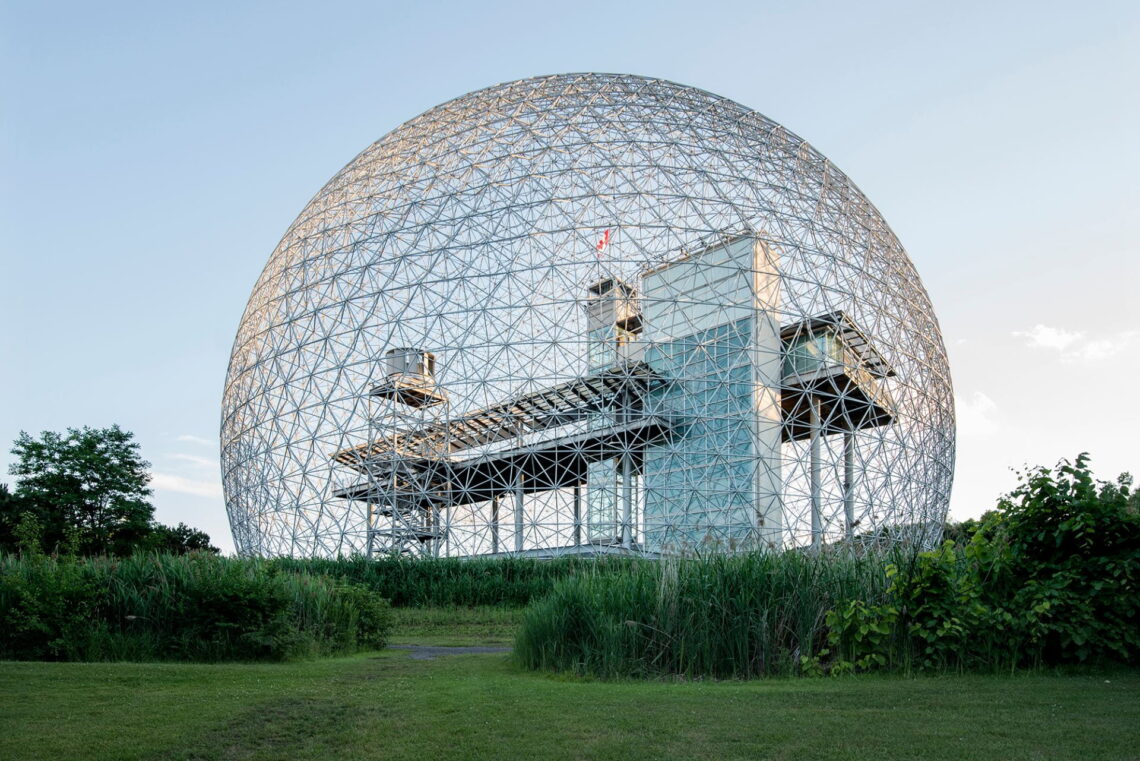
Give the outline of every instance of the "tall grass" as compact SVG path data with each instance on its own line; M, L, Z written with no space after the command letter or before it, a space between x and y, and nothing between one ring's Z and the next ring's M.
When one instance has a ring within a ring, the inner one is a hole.
M0 557L0 658L32 660L188 660L192 661L271 660L350 652L363 648L382 648L389 628L388 604L372 591L323 576L283 570L266 561L232 559L208 555L173 556L151 554L118 559L98 558Z
M569 671L606 677L683 675L689 677L744 678L798 673L803 658L810 660L827 645L826 613L846 600L881 601L888 584L882 559L789 552L671 559L656 563L630 564L623 574L584 572L559 582L550 594L526 610L514 654L526 667Z
M383 557L371 560L361 557L331 560L278 558L272 561L275 567L289 571L321 574L357 583L377 592L395 607L455 607L496 606L521 607L547 594L558 581L585 573L596 575L621 575L646 561L628 558L561 558L546 560L507 557L418 559L399 557Z

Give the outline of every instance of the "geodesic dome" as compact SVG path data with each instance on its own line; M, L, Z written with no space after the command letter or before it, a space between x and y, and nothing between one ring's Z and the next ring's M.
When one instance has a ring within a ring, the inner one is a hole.
M798 136L742 105L691 87L630 75L577 74L532 78L477 91L431 109L377 140L331 179L290 226L253 289L234 344L224 393L221 435L224 497L240 554L330 555L384 551L450 555L789 547L917 535L931 542L945 517L953 472L954 418L946 354L930 301L905 251L878 213L848 178Z

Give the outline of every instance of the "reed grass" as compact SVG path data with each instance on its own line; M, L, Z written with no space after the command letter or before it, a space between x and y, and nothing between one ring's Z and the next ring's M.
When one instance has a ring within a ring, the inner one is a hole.
M742 678L797 674L805 658L810 660L827 646L826 613L852 598L875 603L883 598L888 585L883 558L789 552L671 559L655 563L629 564L621 574L585 571L560 581L549 595L527 609L515 645L515 657L528 668L560 670L606 677L653 677L674 675L688 677Z
M185 556L141 554L125 558L68 558L0 556L0 659L45 660L183 660L188 661L275 660L344 653L383 646L390 624L386 601L372 591L329 577L281 569L266 561L226 558L203 554Z
M620 575L647 561L629 558L579 558L571 557L543 560L513 557L420 559L401 557L383 557L371 559L356 556L342 559L303 559L281 558L270 561L278 568L295 572L326 575L362 585L378 593L396 607L474 607L489 606L522 607L547 594L558 581L585 573L595 575Z

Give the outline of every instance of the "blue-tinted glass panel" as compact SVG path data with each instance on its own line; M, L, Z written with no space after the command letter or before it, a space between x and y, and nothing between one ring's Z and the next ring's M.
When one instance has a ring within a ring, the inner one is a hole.
M694 549L713 546L727 549L745 544L751 535L753 523L754 456L752 427L754 423L751 362L752 318L746 318L688 336L649 346L645 359L671 382L651 396L648 406L653 412L671 417L678 433L670 443L647 448L644 467L646 545L651 549Z

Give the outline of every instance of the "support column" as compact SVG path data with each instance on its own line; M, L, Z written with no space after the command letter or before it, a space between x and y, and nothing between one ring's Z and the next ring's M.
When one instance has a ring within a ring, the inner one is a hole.
M573 488L573 540L575 546L581 546L582 542L582 502L581 498L582 492L582 488L581 484L576 484Z
M844 435L844 487L843 496L846 530L846 537L849 541L853 540L854 528L854 490L855 486L854 477L854 454L855 444L854 431L847 431Z
M393 466L390 482L390 492L391 496L390 503L391 510L390 519L391 534L389 540L388 552L396 554L402 554L404 550L405 538L401 538L401 524L406 524L404 517L399 513L399 503L397 493L397 485L398 481L395 468ZM406 525L402 526L406 529Z
M628 550L632 549L632 459L628 451L621 456L622 482L622 516L621 535L622 547Z
M491 500L491 547L493 555L499 553L499 544L500 522L499 514L500 506L500 495L494 495Z
M452 511L448 508L443 514L442 537L440 541L442 548L441 554L445 557L449 555L450 543L450 526L452 515Z
M821 440L820 404L819 399L812 396L810 412L810 486L811 508L811 544L813 548L818 548L822 540L821 500L821 458L820 454Z
M440 555L440 551L443 540L443 533L441 527L441 510L437 507L431 507L432 519L432 527L434 536L432 540L433 550L433 557L438 558Z
M521 473L517 476L517 480L514 494L515 498L515 512L514 516L515 530L515 553L521 553L523 549L523 510L524 494L522 486L523 482L523 477Z
M366 539L366 556L369 560L373 558L374 552L374 537L376 514L376 505L371 502L367 502Z

